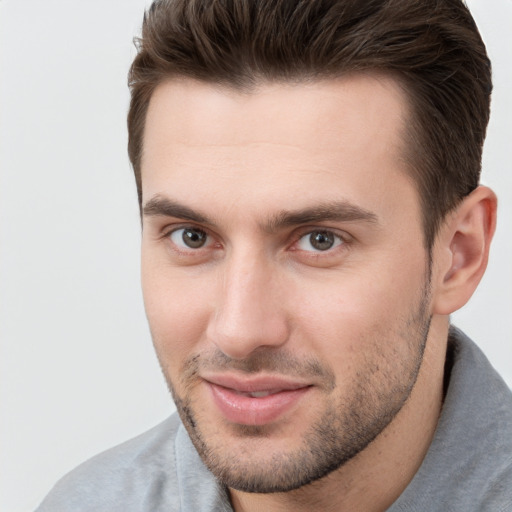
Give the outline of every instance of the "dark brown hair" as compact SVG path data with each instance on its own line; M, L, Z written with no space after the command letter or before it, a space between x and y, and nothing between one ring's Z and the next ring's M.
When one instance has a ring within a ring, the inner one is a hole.
M405 156L421 196L426 246L430 248L444 216L478 185L481 166L482 148L488 121L491 89L491 66L478 30L467 8L461 0L156 0L145 14L141 38L136 40L138 52L129 72L131 102L128 117L129 142L128 151L134 169L139 197L141 203L141 163L145 118L149 102L155 87L165 79L176 76L187 77L235 88L248 89L264 81L304 81L334 77L353 72L372 71L389 74L397 78L407 92L412 112L405 133Z

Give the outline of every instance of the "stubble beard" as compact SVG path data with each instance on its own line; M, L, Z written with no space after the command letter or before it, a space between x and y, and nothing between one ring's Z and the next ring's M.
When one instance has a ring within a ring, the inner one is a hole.
M251 442L248 452L234 450L229 440L222 440L223 431L213 435L204 434L204 426L208 421L196 409L188 391L179 396L168 374L164 373L181 419L197 451L204 463L217 479L229 488L245 492L260 493L288 492L319 480L341 467L365 449L389 424L402 408L410 396L420 370L430 327L431 317L426 313L429 299L429 282L425 287L418 307L394 334L409 344L409 358L398 361L373 357L359 373L366 378L353 383L351 391L335 401L327 397L326 402L330 404L319 418L304 434L299 448L286 452L277 452L268 457L255 453L253 441L261 441L261 447L272 435L273 425L263 426L231 425L230 436ZM249 372L264 369L279 369L279 358L259 354L258 361L232 362L231 367L242 367ZM201 357L196 355L185 362L187 378L181 382L191 381L198 371ZM331 371L318 368L318 363L309 361L309 366L317 366L316 372L325 371L326 380L333 379ZM329 394L337 388L333 380L324 393ZM297 361L284 366L297 366ZM389 343L396 343L396 339L390 339Z

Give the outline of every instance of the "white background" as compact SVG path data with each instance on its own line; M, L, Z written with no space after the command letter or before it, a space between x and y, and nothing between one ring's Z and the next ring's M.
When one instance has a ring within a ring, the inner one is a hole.
M57 479L84 459L146 429L166 417L174 409L156 363L144 315L138 275L140 234L135 187L126 154L127 70L134 53L131 41L140 28L145 0L0 0L0 113L1 117L0 232L0 511L5 512L32 511ZM512 0L474 0L470 3L494 63L495 88L492 120L485 152L483 182L495 188L501 198L499 225L488 272L478 292L463 311L454 316L455 322L477 341L511 386L512 380Z

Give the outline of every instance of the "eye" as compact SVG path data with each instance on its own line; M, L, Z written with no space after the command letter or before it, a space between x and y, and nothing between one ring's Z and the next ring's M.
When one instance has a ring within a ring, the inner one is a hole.
M324 252L329 250L342 244L343 240L331 231L323 230L315 230L301 237L298 241L297 245L298 249L306 251Z
M173 243L180 248L187 249L198 249L202 247L206 244L208 240L208 236L206 232L198 228L189 227L175 230L170 234L170 238Z

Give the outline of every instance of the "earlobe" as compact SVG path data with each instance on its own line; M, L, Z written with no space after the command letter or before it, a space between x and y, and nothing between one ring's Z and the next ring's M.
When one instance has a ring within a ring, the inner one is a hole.
M447 219L438 237L438 246L434 249L435 253L444 253L443 264L439 265L438 269L437 283L433 306L435 314L448 315L460 308L469 300L479 283L487 266L490 245L495 229L496 221L497 199L493 191L487 187L480 186L471 193Z

